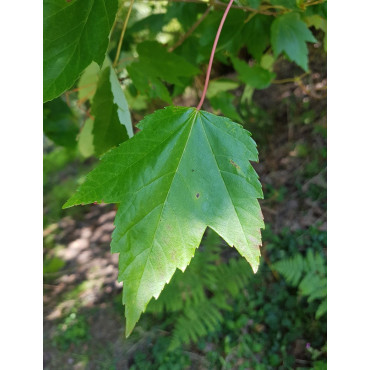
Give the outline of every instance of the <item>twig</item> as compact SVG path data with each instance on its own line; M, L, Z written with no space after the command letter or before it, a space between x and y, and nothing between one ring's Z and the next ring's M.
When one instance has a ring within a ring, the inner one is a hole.
M111 31L111 35L112 35L117 24L118 19L123 8L125 3L125 0L122 0L122 2L117 12L116 17L113 24Z
M244 24L248 23L257 13L258 12L251 12L247 18L245 19Z
M274 84L281 84L293 82L297 82L307 75L308 73L306 72L301 75L296 77L283 79L279 80L275 80L271 82Z
M69 90L65 92L66 102L69 107L71 107L70 101L69 99L69 95L74 92L77 92L82 89L85 88L95 85L96 85L96 82L92 82L94 83L91 83ZM77 101L78 106L81 99ZM90 91L89 94L91 93ZM82 103L84 102L83 100Z
M120 37L119 43L117 49L116 55L113 63L113 67L115 67L118 61L121 49L124 36L126 30L129 17L133 6L134 0L131 0L130 3L126 17L124 23Z
M79 91L80 90L91 86L96 85L96 82L94 82L81 86L78 87L67 91L66 94L68 94Z
M317 1L316 1L304 3L302 4L306 7L316 5L323 3L324 3L328 0L319 0Z
M118 66L127 61L133 61L136 59L133 57L126 57L122 58L122 59L118 61L117 66Z
M95 91L93 90L90 91L83 97L82 98L77 100L77 106L81 106L84 102L91 98Z
M65 94L66 100L66 104L69 106L67 107L71 107L69 96L69 94L67 91Z
M249 11L262 14L269 15L277 15L277 13L266 10L264 9L268 9L272 8L275 9L279 9L282 7L280 6L262 6L258 9L256 9L246 6L242 6L232 5L231 7L235 9L241 9L239 10ZM164 1L173 2L195 3L204 4L211 4L216 7L223 7L223 8L227 7L227 4L217 0L211 3L211 2L200 0L166 0ZM149 1L163 1L161 0L146 0Z
M215 39L212 49L208 67L206 77L204 88L201 99L196 109L198 110L201 108L205 98L208 86L210 75L211 70L215 52L220 35L221 31L227 15L231 7L234 0L230 0L221 20Z
M169 52L171 52L182 44L195 30L201 23L206 17L209 13L211 9L211 7L208 7L206 11L203 14L190 28L177 42L176 44L168 49Z

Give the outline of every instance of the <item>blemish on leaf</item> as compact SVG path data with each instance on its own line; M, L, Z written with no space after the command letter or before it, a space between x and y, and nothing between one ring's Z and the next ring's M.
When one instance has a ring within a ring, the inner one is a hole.
M240 169L240 166L235 163L232 159L230 159L230 163L237 169Z
M194 169L193 169L190 171L194 172Z
M199 198L200 196L200 194L198 192L196 195L196 198Z

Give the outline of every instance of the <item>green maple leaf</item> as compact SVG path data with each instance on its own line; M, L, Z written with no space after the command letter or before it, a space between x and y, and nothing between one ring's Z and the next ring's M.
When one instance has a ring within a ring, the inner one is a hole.
M249 86L259 89L263 89L269 86L274 78L275 78L276 74L257 65L255 65L252 67L245 62L237 58L232 57L232 62L235 69L238 73L238 78Z
M67 104L60 98L43 104L44 118L43 130L46 136L58 145L72 148L76 146L76 137L79 131L79 128L77 118Z
M139 56L139 61L132 63L127 68L128 73L135 86L140 92L148 95L152 98L157 97L171 104L172 100L168 90L163 81L183 87L186 86L186 80L200 72L199 69L194 66L181 56L168 52L160 43L153 41L146 41L139 44L137 49Z
M117 145L126 140L133 135L131 119L127 103L123 92L116 77L114 70L110 67L106 67L101 73L91 109L92 113L95 117L92 133L93 135L93 144L95 148L95 152L98 156L102 154L112 147Z
M168 90L164 84L157 78L150 65L140 61L139 62L135 62L128 66L127 70L132 81L134 85L140 93L147 94L151 98L155 98L157 97L166 102L170 104L172 103L172 100Z
M242 32L244 42L246 45L249 52L255 59L259 61L262 57L263 53L270 43L270 28L273 18L273 17L261 14L257 14L247 22L244 26Z
M226 79L219 79L210 81L207 91L206 95L213 109L217 111L218 110L225 116L229 117L233 120L237 122L242 122L242 119L236 109L234 102L235 98L235 94L230 93L227 91L236 89L239 85L239 83L232 80Z
M317 42L316 38L315 38L305 24L300 18L299 14L293 12L277 17L271 25L271 42L275 57L276 58L281 52L285 52L290 59L295 62L306 71L308 70L308 51L306 42Z
M144 41L138 45L137 49L140 59L140 61L146 63L152 70L155 75L161 79L170 83L181 85L185 85L181 78L184 77L192 77L201 71L198 68L194 66L181 56L168 52L160 43L153 41Z
M227 118L217 116L194 108L169 107L148 116L139 124L140 132L131 139L105 154L97 168L92 171L78 190L66 203L64 207L95 202L119 203L111 245L112 253L119 253L119 280L124 282L123 301L127 322L125 334L129 335L152 297L158 298L159 294L178 268L184 271L194 254L207 227L218 233L230 246L234 246L256 272L259 264L261 237L260 229L264 227L263 218L257 198L263 196L258 176L249 162L258 160L256 145L249 132Z
M218 110L225 116L229 117L233 120L237 122L241 122L243 120L242 119L239 114L235 107L234 100L235 102L235 95L225 91L223 91L209 98L209 101L213 109L217 111Z
M44 0L43 5L44 32L43 36L44 48L44 79L44 102L55 98L71 87L85 68L94 60L101 66L104 60L109 40L109 35L117 10L117 0L77 0L69 2L64 0Z

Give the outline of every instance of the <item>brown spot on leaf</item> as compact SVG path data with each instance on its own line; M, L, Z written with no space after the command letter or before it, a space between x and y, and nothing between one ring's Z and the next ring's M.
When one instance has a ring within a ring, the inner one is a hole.
M196 198L199 198L200 196L200 194L198 192L196 195Z
M237 169L240 169L240 166L235 163L232 159L230 159L230 163Z

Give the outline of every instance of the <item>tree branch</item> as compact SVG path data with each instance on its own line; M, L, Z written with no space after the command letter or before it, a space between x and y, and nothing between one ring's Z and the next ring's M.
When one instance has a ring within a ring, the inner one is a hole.
M116 66L119 59L119 57L122 45L123 39L127 26L128 21L133 5L134 0L131 0L130 3L126 17L124 23L120 37L119 43L118 45L116 54L115 59L113 63L113 67L115 67Z
M175 45L169 48L168 51L171 52L182 44L195 30L201 23L206 17L209 13L211 9L211 7L208 7L207 9L202 15L190 28L175 44Z
M266 9L279 9L282 7L278 6L262 6L258 9L256 9L246 6L242 6L232 5L231 7L235 9L241 9L239 10L249 11L262 14L270 15L274 15L278 14L275 12L269 11ZM225 8L228 6L227 3L224 3L220 1L216 0L212 2L211 1L195 0L165 0L164 1L171 2L177 2L192 3L196 3L208 5L212 5L216 8ZM153 2L157 1L161 1L161 2L164 0L147 0Z

